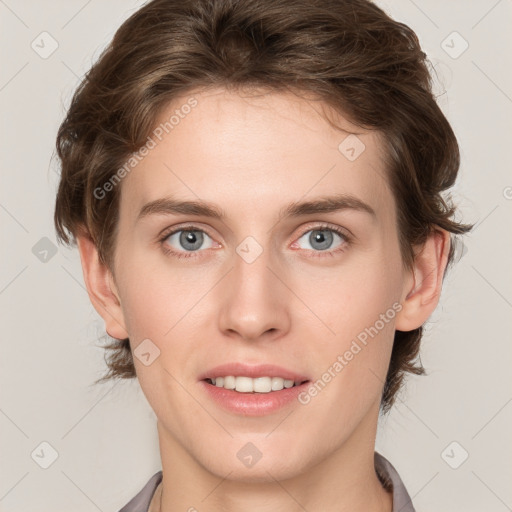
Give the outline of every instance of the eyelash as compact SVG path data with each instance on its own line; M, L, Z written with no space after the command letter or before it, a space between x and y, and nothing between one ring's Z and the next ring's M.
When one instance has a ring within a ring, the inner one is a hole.
M352 238L344 231L339 228L324 224L322 224L308 229L301 234L298 239L302 238L307 233L311 231L332 231L345 241L341 246L333 250L319 251L309 250L314 252L313 257L333 257L337 254L346 250L346 246L351 244ZM183 231L198 231L204 233L212 238L207 231L194 225L186 225L166 232L159 238L159 242L162 246L163 252L167 255L171 255L179 259L194 257L194 255L202 251L175 251L169 248L164 242L173 234Z

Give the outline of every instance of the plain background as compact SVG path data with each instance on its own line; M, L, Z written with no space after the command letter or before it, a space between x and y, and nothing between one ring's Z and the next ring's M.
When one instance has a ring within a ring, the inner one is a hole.
M160 469L155 417L136 381L91 385L105 370L102 345L103 325L85 293L77 249L53 248L56 243L52 217L59 168L53 154L56 132L79 80L105 47L120 24L144 2L136 0L84 0L41 2L22 0L0 0L1 67L0 72L1 136L1 175L0 202L1 248L0 284L1 338L0 425L1 433L0 510L4 512L117 511ZM446 1L388 0L378 2L390 15L414 28L436 71L438 101L453 126L461 144L462 164L458 183L452 190L464 220L478 225L458 251L459 260L445 280L441 302L427 326L421 357L429 376L410 378L393 411L381 423L376 448L397 467L418 511L512 511L511 462L512 388L510 384L512 296L511 262L512 174L512 146L511 0ZM51 50L51 39L41 32L48 32L59 47L45 59L30 46L39 40L39 52ZM39 466L53 451L57 458L46 470Z

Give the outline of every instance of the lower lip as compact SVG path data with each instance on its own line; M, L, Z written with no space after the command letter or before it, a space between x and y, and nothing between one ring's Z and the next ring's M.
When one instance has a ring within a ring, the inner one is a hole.
M303 383L299 385L277 391L273 391L266 393L242 393L215 386L205 381L199 381L208 396L225 409L236 414L247 416L263 416L277 411L294 401L298 402L297 396L308 386L309 381Z

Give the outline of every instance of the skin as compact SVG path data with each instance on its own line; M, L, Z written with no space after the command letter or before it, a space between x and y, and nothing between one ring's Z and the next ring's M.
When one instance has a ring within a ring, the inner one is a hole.
M255 511L392 511L392 498L382 487L374 471L374 447L381 395L390 357L395 329L407 331L421 326L437 306L449 248L449 233L438 229L417 252L413 270L404 269L399 249L394 198L386 181L380 134L358 129L338 113L337 121L347 132L331 127L320 113L327 106L286 93L269 92L237 93L219 89L192 92L165 108L159 121L164 121L193 94L199 103L122 181L119 224L113 270L100 264L94 243L82 235L78 240L86 285L93 304L104 320L108 334L117 338L130 338L132 350L148 337L161 352L149 367L134 357L139 384L156 414L164 479L151 505L157 511L162 498L162 510ZM350 346L355 338L395 304L402 308L306 406L296 401L275 413L259 417L247 417L224 411L201 391L199 374L224 362L274 363L318 379ZM291 202L314 199L335 193L352 194L372 207L376 215L351 209L279 219L279 210ZM172 195L178 199L213 202L227 214L224 220L180 214L155 214L136 219L145 203ZM189 222L206 233L201 249L186 252L177 235L162 242L157 239L164 229ZM307 237L323 223L350 231L351 242L333 233L332 243L324 252ZM352 163L337 148L350 132L356 133L366 150ZM251 235L264 250L250 265L236 253L237 246ZM235 455L249 441L261 451L263 457L249 469ZM191 258L179 258L164 251L166 247Z

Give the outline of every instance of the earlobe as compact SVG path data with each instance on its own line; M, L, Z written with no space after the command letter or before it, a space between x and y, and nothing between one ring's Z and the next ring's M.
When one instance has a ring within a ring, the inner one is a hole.
M117 291L111 271L100 260L96 246L91 238L85 235L81 235L77 237L77 243L80 255L84 279L88 294L92 304L97 312L104 320L107 333L112 337L119 339L124 339L129 337L126 329L118 291Z
M396 317L396 329L402 331L410 331L423 325L433 312L437 305L441 294L443 278L447 263L450 246L450 233L440 228L436 228L431 233L422 247L416 255L412 271L408 272L404 287L404 299L402 303L402 309Z

